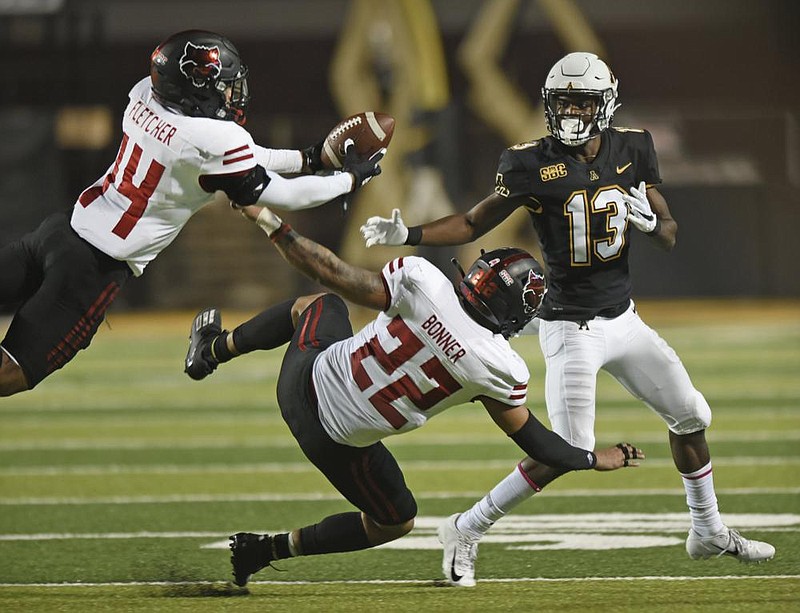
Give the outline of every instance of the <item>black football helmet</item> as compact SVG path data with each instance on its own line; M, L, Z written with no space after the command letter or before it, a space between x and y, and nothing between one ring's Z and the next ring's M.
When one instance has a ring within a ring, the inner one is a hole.
M234 45L224 36L209 31L189 30L174 34L161 43L152 53L150 67L153 94L161 103L190 116L234 121L242 126L246 120L246 110L250 99L247 81L248 71Z
M483 253L472 265L459 284L457 291L462 304L469 315L481 325L508 338L517 333L535 317L546 289L546 283L541 265L532 255L521 249L504 247Z

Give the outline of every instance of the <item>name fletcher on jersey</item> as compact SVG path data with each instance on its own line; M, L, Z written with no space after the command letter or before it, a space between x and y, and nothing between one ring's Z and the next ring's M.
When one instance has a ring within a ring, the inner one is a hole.
M143 132L153 137L167 146L171 146L171 139L177 131L177 128L162 118L141 100L138 100L131 108L128 114L133 123L142 128Z

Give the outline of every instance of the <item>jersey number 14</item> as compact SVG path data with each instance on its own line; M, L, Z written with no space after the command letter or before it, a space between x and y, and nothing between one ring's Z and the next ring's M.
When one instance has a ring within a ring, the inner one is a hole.
M102 185L90 187L80 195L79 201L84 208L88 206L107 191L112 184L117 192L129 199L131 203L111 232L123 239L127 237L144 214L149 200L156 188L165 169L164 165L155 160L151 161L144 178L138 186L134 185L132 178L137 170L143 150L139 145L134 143L132 151L122 174L121 180L117 183L119 168L129 142L128 134L123 134L122 142L111 173L107 175Z

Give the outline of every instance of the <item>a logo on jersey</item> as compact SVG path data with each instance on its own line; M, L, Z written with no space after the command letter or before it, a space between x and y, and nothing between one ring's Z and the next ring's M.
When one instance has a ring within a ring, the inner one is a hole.
M495 189L495 193L504 197L509 197L510 191L504 184L503 176L501 173L497 173L496 176Z
M531 269L529 273L527 281L523 289L522 296L524 307L525 314L533 313L538 308L546 289L545 277Z
M554 165L544 167L540 169L540 176L542 181L544 182L564 177L568 174L564 163L559 163Z
M190 42L186 42L184 53L179 62L181 72L191 81L194 86L199 88L206 86L209 82L217 79L221 72L221 65L219 48L216 46L208 47L200 45L194 45Z
M600 178L599 174L594 170L590 170L588 175L590 180L593 181L598 181Z
M616 173L618 174L622 174L627 168L631 166L632 162L628 162L628 163L622 166L617 165L616 168Z
M509 149L515 151L519 150L523 150L538 146L540 145L540 141L536 140L537 141L530 141L517 144L510 147Z

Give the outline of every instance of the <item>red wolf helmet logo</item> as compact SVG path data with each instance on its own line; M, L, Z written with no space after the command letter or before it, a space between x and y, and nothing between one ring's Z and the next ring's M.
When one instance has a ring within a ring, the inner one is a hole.
M545 277L532 269L529 272L527 281L523 289L522 296L525 314L529 314L535 312L539 306L546 289Z
M179 62L180 70L192 83L196 87L201 88L206 86L210 82L215 81L221 72L221 65L219 48L215 46L208 47L187 42L184 51L184 53Z

